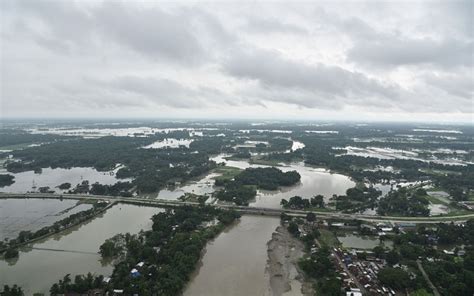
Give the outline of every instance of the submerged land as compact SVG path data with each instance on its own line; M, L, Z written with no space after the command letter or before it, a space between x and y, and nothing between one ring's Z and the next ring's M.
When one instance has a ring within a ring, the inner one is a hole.
M305 122L134 121L130 122L6 121L0 131L0 251L0 284L11 295L86 293L140 295L342 295L347 293L371 295L471 295L474 288L474 248L474 129L471 125Z

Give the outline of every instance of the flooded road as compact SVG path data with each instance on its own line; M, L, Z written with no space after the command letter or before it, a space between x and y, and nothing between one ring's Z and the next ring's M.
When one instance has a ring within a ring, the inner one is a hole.
M151 216L163 210L158 208L119 204L111 208L100 216L88 222L38 242L28 247L21 248L19 258L11 260L0 260L0 283L9 285L16 284L21 286L27 296L37 292L48 294L51 285L70 272L72 279L75 275L90 272L109 276L114 268L110 263L101 262L101 258L98 253L100 245L107 239L119 233L137 233L142 229L151 229Z
M269 288L269 278L265 271L267 259L267 242L271 239L272 235L279 223L279 218L259 216L242 216L238 222L223 232L213 241L208 243L204 257L202 259L202 264L198 269L197 273L191 280L184 292L184 296L210 296L233 295L237 296L258 295L266 295Z

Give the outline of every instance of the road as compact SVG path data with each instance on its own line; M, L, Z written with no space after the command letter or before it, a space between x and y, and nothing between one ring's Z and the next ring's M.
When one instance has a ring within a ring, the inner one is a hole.
M474 218L474 213L455 216L419 217L399 217L357 214L349 214L336 212L318 211L311 211L287 209L257 207L220 204L212 204L210 205L218 208L235 210L244 214L269 215L279 216L283 213L294 216L305 217L308 212L314 212L318 217L345 220L360 220L368 222L377 222L408 223L421 224L447 222L462 222ZM34 193L19 194L17 193L0 193L0 198L52 198L57 199L61 198L66 199L101 200L112 202L117 202L155 206L173 207L186 205L197 206L200 204L196 202L179 201L143 198L135 197L120 197L95 195L75 194Z
M441 296L441 295L434 284L431 281L425 271L420 260L416 260L418 267L424 278L432 290L434 295L437 296Z

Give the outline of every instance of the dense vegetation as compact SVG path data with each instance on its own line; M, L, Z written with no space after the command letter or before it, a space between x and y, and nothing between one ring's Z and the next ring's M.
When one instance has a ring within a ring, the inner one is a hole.
M410 231L405 231L393 236L394 246L394 250L387 253L381 252L389 265L400 263L417 268L416 259L423 263L422 264L431 281L435 284L442 295L470 296L474 290L474 220L471 219L464 224L459 225L451 224L438 224L434 227L428 227L422 226ZM389 286L399 288L406 287L410 282L412 287L416 286L421 289L420 285L412 281L408 282L405 275L402 275L399 271L393 272L390 268L387 272L382 274L382 278Z
M245 185L256 185L259 189L270 190L276 190L280 186L290 186L295 184L300 181L301 177L299 173L295 171L283 172L281 170L274 167L268 167L264 168L248 168L246 169L235 177L235 182Z
M248 168L238 174L232 179L216 179L216 185L225 187L215 193L215 197L220 200L232 202L236 203L238 205L245 205L256 196L256 189L275 190L280 186L290 186L296 184L300 179L300 175L295 171L285 172L273 167L266 168Z
M305 273L309 277L317 281L317 288L318 292L322 295L335 296L340 296L342 288L342 282L337 276L333 263L331 260L330 251L326 246L320 248L315 252L306 258L302 258L299 262L299 266Z
M219 210L208 206L194 207L184 206L173 210L169 209L164 212L160 212L152 217L152 230L135 235L125 234L124 239L125 256L115 267L110 281L107 285L103 283L99 285L89 285L87 289L98 288L109 291L113 289L123 289L125 295L179 295L194 269L208 240L213 238L226 226L239 217L235 212ZM66 292L79 292L79 288L75 285L63 285L59 282L51 288L52 296ZM95 283L96 278L89 276L83 278L89 283ZM108 247L101 247L101 251L112 246L107 243ZM208 223L215 220L220 222L216 224ZM130 272L135 269L135 273Z
M291 197L288 201L286 199L282 199L280 203L283 207L283 208L294 209L298 209L302 210L312 208L323 208L325 207L324 196L320 195L317 195L312 198L308 199L303 198L299 196L295 196Z
M16 129L2 129L0 132L0 147L7 147L21 145L36 144L49 143L54 142L60 140L68 139L72 139L75 137L68 137L46 134L32 134L28 132Z
M3 291L0 291L0 295L3 296L23 296L24 294L24 293L21 287L16 286L18 285L13 285L11 288L9 285L4 285L3 287Z
M0 187L3 187L8 186L14 183L14 176L9 174L0 174Z
M376 206L378 199L381 195L381 191L380 191L372 187L361 186L363 187L356 187L347 189L346 195L333 196L332 201L335 205L335 209L339 211L348 212L357 212L362 211L368 208L373 208Z
M146 149L140 148L156 141L171 137L183 138L182 132L173 132L173 134L159 134L149 137L104 137L96 139L73 139L66 141L60 141L40 146L27 148L11 152L15 158L22 161L7 162L7 169L12 172L18 172L49 167L55 168L86 167L92 167L100 171L108 171L120 164L124 165L123 169L119 170L118 177L134 177L133 183L137 188L137 192L154 192L168 185L172 185L177 181L183 182L208 172L216 164L209 162L207 154L213 148L211 141L199 141L193 146L197 153L190 153L190 149L182 147L175 149ZM185 134L189 137L189 133Z
M400 188L399 190L390 192L383 198L379 202L378 209L378 213L382 215L405 216L429 216L430 212L428 208L429 202L425 197L427 192L423 189L419 189L413 192L411 192L405 188Z

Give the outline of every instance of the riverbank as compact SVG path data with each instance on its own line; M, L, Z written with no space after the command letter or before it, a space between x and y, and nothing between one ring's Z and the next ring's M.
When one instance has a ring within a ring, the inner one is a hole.
M272 239L267 244L268 249L267 250L268 256L266 272L269 276L270 282L270 286L268 294L277 296L284 295L314 295L314 291L311 283L305 281L304 276L298 265L298 260L304 255L304 246L302 242L295 238L288 232L286 228L279 225L272 235Z

